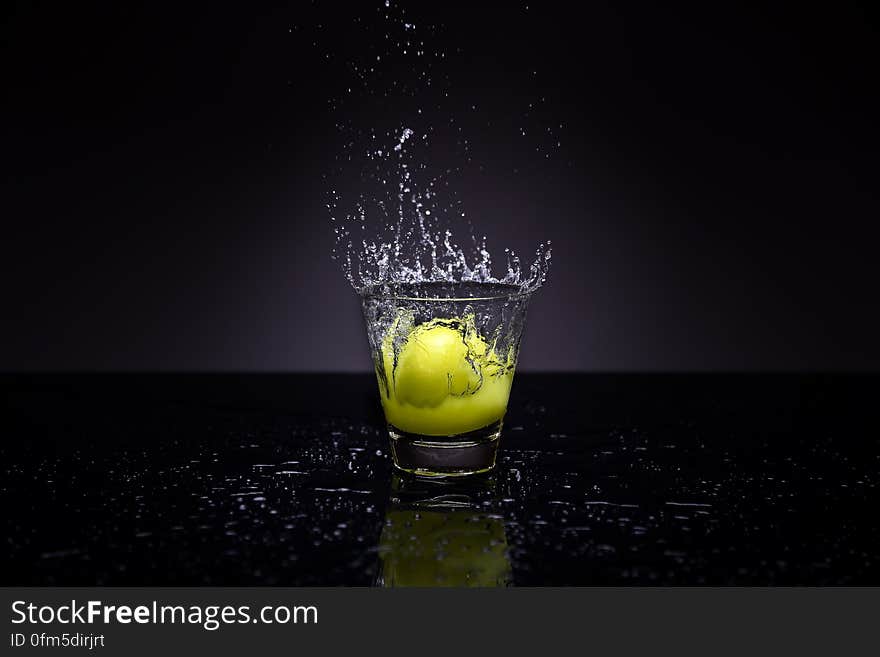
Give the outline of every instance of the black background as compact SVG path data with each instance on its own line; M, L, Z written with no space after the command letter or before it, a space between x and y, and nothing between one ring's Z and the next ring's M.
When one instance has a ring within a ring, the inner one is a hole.
M527 252L543 238L554 241L554 266L547 285L535 299L520 366L548 370L876 369L880 361L877 263L876 13L848 4L739 7L734 5L662 6L622 3L540 6L443 3L431 17L415 4L407 10L416 24L441 19L458 99L475 101L501 123L515 124L524 99L546 95L545 113L564 124L561 151L550 160L524 159L519 149L489 135L474 147L485 173L465 185L469 213L491 242ZM332 261L323 174L332 167L336 135L327 100L339 91L338 65L364 35L350 16L371 16L379 4L246 3L168 4L15 2L3 8L2 199L0 368L13 369L366 370L370 365L356 297ZM519 82L533 68L540 73L528 89Z

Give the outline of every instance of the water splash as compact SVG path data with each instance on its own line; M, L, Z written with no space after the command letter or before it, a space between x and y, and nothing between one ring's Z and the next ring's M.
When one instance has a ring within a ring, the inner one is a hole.
M478 238L471 236L471 244L466 248L456 242L450 226L466 216L457 203L443 204L438 190L447 186L443 176L422 179L419 174L426 168L408 145L414 134L412 128L402 127L391 147L379 148L366 156L371 160L381 160L368 179L385 193L358 196L353 211L339 212L343 201L334 189L328 206L334 226L335 241L333 256L339 262L348 281L358 291L378 285L414 284L429 282L467 282L512 284L529 291L539 288L546 280L551 258L551 242L541 243L536 249L533 262L525 269L519 256L512 249L504 249L505 259L503 272L494 274L492 256L485 236Z
M524 260L511 249L505 248L499 263L495 263L485 235L478 234L471 223L458 192L466 182L465 166L475 158L449 98L452 85L443 70L448 44L438 40L438 26L410 20L402 3L385 3L381 13L385 27L381 39L375 34L360 58L348 63L355 80L329 103L338 117L344 114L370 117L373 127L366 129L339 117L335 125L343 138L335 172L340 183L330 190L327 205L334 232L333 258L339 263L347 280L357 292L385 285L436 283L499 283L518 286L523 291L534 291L546 281L551 259L550 241L539 243L532 258ZM468 102L469 111L476 111L476 104ZM457 149L450 163L449 148Z

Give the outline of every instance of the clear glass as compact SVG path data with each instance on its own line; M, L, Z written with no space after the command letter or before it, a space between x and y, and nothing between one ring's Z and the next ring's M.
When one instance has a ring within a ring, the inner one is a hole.
M516 365L529 296L517 286L486 283L428 283L409 285L383 286L364 291L363 308L383 408L388 426L394 463L401 470L425 476L456 476L488 471L494 466L503 422Z

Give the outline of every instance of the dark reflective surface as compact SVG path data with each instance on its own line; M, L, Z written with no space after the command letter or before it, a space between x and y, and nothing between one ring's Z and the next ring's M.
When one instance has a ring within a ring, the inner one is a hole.
M422 482L393 476L373 375L125 375L3 376L0 460L4 536L0 557L4 584L197 584L382 585L697 584L880 584L880 490L880 433L876 414L877 376L750 375L519 375L515 381L498 467L494 475L464 482Z
M379 546L380 569L376 584L382 586L468 586L487 587L506 586L511 583L511 568L496 476L488 475L451 479L424 479L394 473Z

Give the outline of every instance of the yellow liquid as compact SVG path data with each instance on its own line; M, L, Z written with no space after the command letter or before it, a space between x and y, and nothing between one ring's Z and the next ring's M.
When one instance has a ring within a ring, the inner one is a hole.
M382 361L387 386L380 385L382 402L387 422L404 432L433 436L451 436L477 430L499 421L505 414L514 373L514 360L512 351L502 359L477 332L471 315L465 318L435 319L413 328L399 349L395 366L393 343L396 326L391 328L383 346Z

